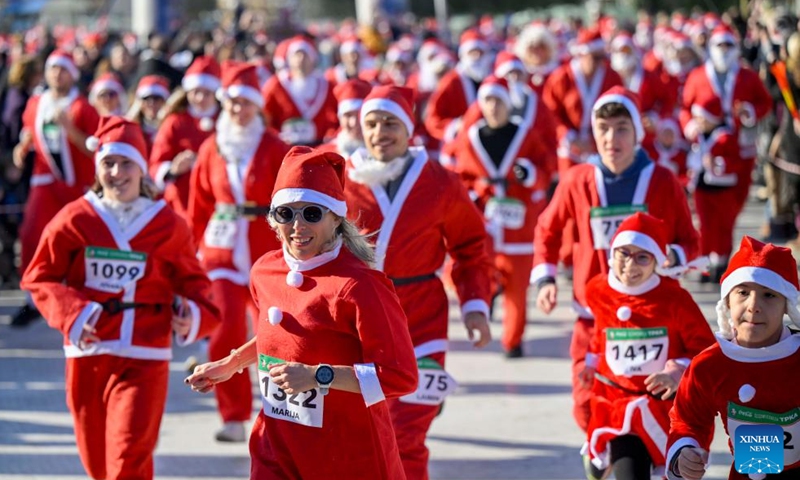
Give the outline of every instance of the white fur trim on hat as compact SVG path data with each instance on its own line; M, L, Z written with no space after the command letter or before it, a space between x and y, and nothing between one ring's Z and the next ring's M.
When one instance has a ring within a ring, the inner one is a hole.
M374 111L385 111L399 118L406 127L410 138L413 134L414 130L414 122L399 104L387 98L373 98L364 102L361 108L360 121L363 127L364 120L367 114Z
M362 107L363 103L363 99L353 98L355 99L347 99L343 100L338 103L337 111L337 115L340 117L347 113L358 111Z
M569 52L574 56L585 55L597 52L605 51L606 45L604 40L600 39L595 40L584 44L574 44L569 48Z
M299 51L302 51L308 55L315 63L317 58L317 52L315 48L307 41L303 40L292 40L288 46L286 56L287 58L291 56Z
M656 241L651 237L641 232L630 230L627 230L617 233L613 240L610 250L611 252L617 248L628 245L632 245L640 248L654 255L657 266L665 263L667 259L665 253L659 247Z
M335 214L341 217L345 217L347 212L347 206L345 201L338 200L330 196L315 190L303 188L286 188L276 191L272 197L271 208L296 202L309 202L329 208Z
M340 47L340 55L344 55L346 54L355 52L360 53L362 52L362 48L360 42L353 40L347 40L342 43Z
M145 85L140 87L136 90L136 98L143 99L152 96L159 96L165 99L170 96L169 90L162 85L154 83L154 84Z
M469 53L468 52L474 49L478 49L485 53L487 52L488 46L486 42L482 40L475 39L466 41L459 46L458 51L458 55L460 59Z
M608 94L606 95L601 95L595 103L593 107L592 124L593 128L595 127L596 119L595 113L603 106L610 103L618 103L622 104L631 116L634 126L636 135L637 143L641 143L645 136L644 128L642 122L639 110L633 102L627 96L619 94Z
M217 90L216 95L221 102L227 98L243 98L250 101L261 108L264 108L264 98L258 90L248 85L234 84L226 88L221 88Z
M127 103L126 93L122 84L114 80L106 79L106 80L95 82L92 86L89 93L89 99L90 103L94 104L98 96L105 91L112 91L117 94L123 104Z
M498 98L509 108L511 108L511 99L508 90L496 83L490 83L481 86L478 91L478 100L484 103L489 96L493 96Z
M69 58L59 55L55 55L48 58L46 62L45 68L49 68L55 66L59 66L66 69L72 77L76 82L80 77L80 73L74 63Z
M723 31L712 35L709 40L709 46L714 47L719 45L723 43L730 43L735 46L737 43L736 39L732 33L728 31Z
M720 299L725 299L733 288L743 283L752 282L775 291L782 295L789 301L791 305L796 305L798 298L798 291L795 286L790 283L777 273L766 268L760 267L739 267L727 276L721 285Z
M185 76L182 80L181 85L184 90L188 92L197 88L204 88L215 93L218 90L221 84L220 79L212 75L206 74L193 74Z
M504 77L512 71L515 70L519 70L526 73L526 68L520 60L515 59L513 60L504 62L496 67L494 71L495 76L500 77Z
M128 143L118 142L110 142L101 145L95 155L95 165L98 165L105 158L111 155L119 155L129 159L135 163L141 168L144 173L148 172L147 166L147 162L138 149Z

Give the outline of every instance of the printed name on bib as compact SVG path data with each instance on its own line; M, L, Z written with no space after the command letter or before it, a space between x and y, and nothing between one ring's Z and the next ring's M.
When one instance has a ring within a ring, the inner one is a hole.
M272 418L317 428L322 428L323 422L324 396L316 388L302 393L288 394L274 383L269 376L268 365L272 364L287 363L283 360L259 353L258 368L259 380L264 414Z
M204 232L204 243L207 247L233 250L236 241L237 225L238 216L235 209L235 205L228 205L218 204L215 211Z
M606 362L614 373L622 376L647 375L662 371L666 364L669 345L669 338L667 334L667 328L623 329L607 328L606 333L606 343L605 354Z
M611 242L614 235L622 222L630 216L637 212L647 213L647 205L616 205L608 207L592 207L590 211L590 225L592 233L594 248L600 250L606 250L610 248Z
M419 383L416 391L400 398L402 402L425 405L438 405L442 403L446 397L456 389L458 385L454 378L447 373L438 362L428 357L417 358Z
M128 285L143 278L146 266L147 254L141 252L127 251L98 247L86 247L85 252L85 286L97 290L110 293L119 293Z
M800 406L783 413L775 413L742 406L732 402L728 402L727 411L727 426L729 435L734 436L738 427L742 425L777 425L783 429L784 466L790 466L800 461L800 446L796 445L800 437ZM736 440L734 437L734 445Z
M490 222L512 230L521 229L524 225L526 211L526 207L524 203L513 198L493 197L487 203L484 212L485 219Z

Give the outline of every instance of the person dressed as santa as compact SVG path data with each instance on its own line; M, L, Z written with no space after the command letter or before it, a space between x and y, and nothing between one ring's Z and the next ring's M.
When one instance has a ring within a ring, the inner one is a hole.
M281 247L271 230L266 215L269 209L270 194L282 160L289 147L267 128L262 114L263 100L260 94L255 66L231 61L224 64L219 95L223 108L217 121L216 131L200 148L191 177L188 214L202 264L212 282L214 300L220 310L223 324L212 336L209 345L209 360L215 361L226 357L232 349L247 341L247 310L253 304L248 287L250 270L254 262L267 252ZM214 389L224 426L215 436L218 441L241 442L246 441L245 422L251 418L252 393L249 372L244 373Z
M502 345L509 359L523 356L522 341L527 318L526 301L533 258L533 234L538 216L546 205L548 188L556 167L554 125L551 117L535 96L524 116L511 117L512 102L506 80L490 76L478 89L478 99L464 118L478 115L478 119L464 128L454 141L445 146L445 152L452 160L452 169L458 172L479 209L483 212L500 288L503 295L503 330Z
M197 259L188 225L162 202L151 199L154 192L146 183L145 140L138 125L120 117L104 117L91 142L96 149L96 183L88 193L64 206L47 227L22 280L22 287L29 290L49 325L63 333L66 359L66 401L73 419L77 448L87 476L96 479L153 479L153 456L166 401L173 331L177 345L183 346L209 335L219 322L217 309L210 301L210 284Z
M286 73L273 76L266 84L262 90L268 126L278 131L282 140L291 145L317 145L334 132L338 125L336 106L336 100L333 94L333 86L317 68L318 52L307 37L298 35L292 38L286 45Z
M429 453L425 445L426 434L444 399L457 385L445 369L445 353L448 347L448 301L443 284L437 273L448 254L453 261L452 278L458 295L465 328L476 347L483 347L491 341L488 323L491 265L486 250L486 234L483 220L458 177L437 163L429 160L425 148L408 146L414 131L412 106L413 92L406 87L382 86L374 88L361 106L360 119L366 147L358 150L348 159L348 180L345 190L349 217L359 223L362 233L374 235L376 248L376 269L385 272L393 282L406 316L419 369L420 383L415 393L388 402L406 477L426 480Z
M683 187L687 189L689 182L689 174L687 166L687 156L690 150L690 144L684 139L677 121L671 118L659 120L656 128L657 133L650 144L644 143L643 147L654 161L670 170L676 176Z
M257 365L263 407L259 412L250 438L251 480L286 478L313 480L343 479L376 480L399 480L405 478L387 402L414 390L417 383L417 368L404 312L388 278L371 267L376 261L375 250L346 218L349 212L344 193L345 161L339 154L295 146L283 160L272 195L269 221L279 236L282 247L259 258L250 273L251 292L258 309L256 337L218 361L199 366L186 382L199 392L217 388L242 375L249 365Z
M100 76L93 82L89 92L89 102L96 110L101 117L108 116L119 116L124 115L128 108L128 104L127 95L124 87L117 76L113 73L107 73Z
M325 77L329 84L336 86L346 82L352 79L362 78L367 53L362 42L356 37L344 39L339 48L339 54L341 62L329 68L325 73Z
M695 355L714 343L713 334L700 309L687 291L671 278L661 276L667 253L664 222L648 214L637 212L622 222L611 244L610 272L592 277L586 288L588 305L595 317L595 329L580 379L584 385L591 388L591 416L584 452L588 478L601 479L609 469L620 480L650 478L652 474L663 474L666 451L666 436L669 429L669 410L683 372Z
M636 96L622 87L615 87L601 95L593 108L592 120L595 140L599 154L591 157L587 163L573 167L561 178L549 205L539 217L534 233L534 266L530 280L538 288L537 307L547 315L555 308L558 290L555 282L556 268L565 226L569 220L574 222L576 231L574 252L573 307L578 315L569 351L573 362L573 414L579 427L585 431L588 427L590 415L590 390L584 387L577 376L585 366L585 355L594 331L594 316L588 305L587 282L596 275L609 272L608 253L614 234L621 223L635 212L648 212L665 222L665 238L669 243L668 264L660 267L673 268L673 275L682 272L698 254L698 235L693 226L686 197L680 185L670 171L654 163L640 147L644 132Z
M158 75L148 75L141 78L135 92L135 101L125 117L139 124L145 136L148 148L148 157L152 150L155 137L158 131L159 124L163 117L161 113L170 95L169 85L166 79Z
M542 104L539 104L539 94L529 86L529 76L525 67L518 57L508 51L500 51L496 57L494 67L494 77L505 79L508 85L509 95L511 102L511 108L510 115L522 118L529 112L529 103L533 103L534 113L544 112L543 114L548 116L551 126L554 128L551 112ZM556 134L553 130L552 134Z
M357 149L365 147L362 134L359 115L363 101L372 89L372 85L360 79L352 79L338 86L333 90L338 103L337 110L340 127L334 138L320 147L320 150L334 151L343 157L348 159Z
M694 358L680 383L670 416L670 429L667 445L667 477L671 480L698 480L704 477L708 462L708 454L714 434L715 417L719 415L729 439L729 449L734 453L733 439L742 426L778 426L778 434L783 454L783 472L766 475L744 465L731 465L728 478L733 480L794 479L800 475L800 451L795 444L800 436L797 408L800 403L800 384L791 380L800 365L800 334L784 325L784 316L788 316L794 326L800 327L800 313L797 308L798 292L797 264L790 249L763 243L745 235L722 278L719 301L716 308L719 328L715 343Z
M212 134L219 109L215 94L220 85L220 66L212 56L200 56L195 59L185 74L181 82L182 92L170 99L164 110L164 118L155 137L149 159L150 173L157 187L163 191L164 198L173 210L188 220L188 206L191 172L197 158L197 153L202 143Z
M560 64L558 56L558 45L555 37L548 29L546 25L539 23L534 23L524 28L515 41L513 53L523 62L532 89L541 97L547 79Z
M95 180L95 165L90 152L85 145L86 138L94 133L100 120L97 112L79 92L75 85L80 75L69 53L62 50L55 50L46 59L44 75L47 88L43 93L30 98L22 115L23 126L19 144L14 148L13 159L18 168L22 168L29 152L34 151L33 173L23 219L19 232L21 243L20 272L24 272L30 263L45 227L65 205L83 195ZM12 317L11 326L24 327L40 316L28 297L28 302Z

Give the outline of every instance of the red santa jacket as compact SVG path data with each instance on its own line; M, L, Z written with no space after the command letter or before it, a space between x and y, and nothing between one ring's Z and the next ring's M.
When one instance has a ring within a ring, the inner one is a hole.
M507 150L501 164L498 168L489 156L479 136L479 131L487 122L482 118L461 130L456 139L445 147L446 154L453 162L452 169L459 174L487 221L487 229L494 242L494 251L505 254L533 254L533 235L538 215L546 207L547 191L556 168L555 147L555 132L552 117L536 96L532 95L524 118L517 121L518 129ZM514 167L525 173L525 178L520 180L515 176ZM479 110L478 104L473 104L469 110ZM465 118L472 114L466 113Z
M49 110L50 115L55 115L51 93L47 91L42 94L32 97L28 102L22 116L23 128L32 133L35 153L31 186L42 186L60 182L71 192L71 198L64 198L65 202L73 200L83 194L95 181L95 169L93 157L85 154L82 149L72 143L64 128L57 127L59 134L55 137L59 143L63 171L59 169L50 152L46 135L50 133L46 123L53 123L55 118L45 118ZM66 101L67 115L76 127L87 135L92 135L96 131L99 121L99 116L86 98L78 94L77 88L73 90Z
M709 451L714 434L715 416L719 415L728 436L740 425L764 423L781 425L784 430L784 466L786 470L800 469L800 448L796 445L800 435L800 410L800 383L791 380L791 376L800 366L800 335L791 333L785 328L779 343L768 347L753 349L742 347L717 335L717 342L695 358L681 381L670 417L671 425L669 435L667 461L669 466L682 447L697 447ZM747 480L749 475L739 473L732 467L728 478ZM668 477L672 480L677 478L670 471ZM729 439L729 448L733 449Z
M586 286L588 305L595 317L595 332L590 342L587 365L594 367L599 374L630 391L643 393L636 395L596 380L593 384L592 414L587 434L588 452L598 468L605 468L611 463L607 442L618 436L633 433L643 439L656 466L665 465L666 437L670 427L668 414L673 402L647 396L644 381L650 374L662 372L668 359L687 367L693 357L715 342L714 336L700 309L687 291L682 288L677 281L654 274L642 284L635 287L624 286L612 273L596 275Z
M208 124L214 119L204 120L196 118L184 111L167 116L163 121L155 137L149 159L149 171L156 184L164 193L164 198L173 209L188 220L187 212L188 208L191 173L188 172L172 181L165 180L171 166L172 160L181 152L187 150L197 153L201 145L213 132L213 123Z
M432 94L427 103L427 110L424 118L424 122L428 135L440 141L454 138L459 126L459 122L453 122L462 116L476 99L477 91L474 81L456 68L448 73L443 77L439 86Z
M643 148L645 148L648 154L655 162L671 171L676 177L682 186L686 187L689 181L688 176L687 157L690 147L684 140L680 139L675 140L673 146L669 148L665 147L654 138L648 143L643 141Z
M607 66L601 66L595 74L591 84L585 79L580 70L576 59L559 67L551 74L546 83L543 91L542 100L547 107L552 112L556 122L556 133L559 144L558 153L559 158L568 158L574 162L582 162L581 158L575 155L571 150L570 144L578 138L593 140L591 128L591 120L592 108L600 94L614 86L622 85L622 81L618 74Z
M695 69L688 75L682 94L680 118L681 125L688 138L692 138L688 131L694 129L691 111L692 105L712 96L718 97L721 102L726 121L738 138L742 158L754 158L756 154L755 139L755 124L772 109L772 100L763 83L756 72L746 67L737 65L730 69L726 77L726 83L722 89L718 83L712 62L708 61ZM746 112L752 120L752 124L743 125L740 111Z
M693 171L694 176L691 180L693 188L699 183L714 187L731 187L737 185L740 180L749 180L754 164L754 158L744 159L740 157L740 146L737 138L729 128L722 126L715 129L708 136L700 135L692 145L692 149L687 158L687 168ZM710 169L706 167L707 163L711 165Z
M490 295L489 274L491 267L485 248L486 235L482 218L457 176L437 163L429 161L425 149L414 147L409 149L413 159L394 199L390 201L383 187L379 185L371 188L353 181L347 181L345 190L349 217L366 233L377 233L376 243L377 269L384 272L397 283L397 292L408 320L411 336L419 357L446 350L448 303L442 282L434 274L443 265L446 254L453 259L452 278L462 305L462 313L479 310L487 314ZM354 168L363 160L364 150L358 150L348 161L348 169Z
M210 298L210 283L196 258L189 230L184 221L161 201L154 202L124 230L96 195L91 192L65 206L47 226L33 259L23 277L22 288L30 291L37 306L50 326L64 333L64 349L67 357L76 357L106 354L137 359L170 360L171 354L173 303L175 294L186 298L185 306L191 311L192 323L190 333L184 338L178 338L178 345L185 345L210 334L218 322L218 313ZM85 324L94 326L101 341L83 350L77 345ZM111 301L143 304L139 307L115 312L102 304Z
M550 76L561 64L558 60L554 60L546 64L528 69L528 73L530 74L529 80L529 84L532 90L540 97L543 95L546 82Z
M417 385L417 367L404 313L390 283L384 274L370 268L340 244L333 250L301 263L279 251L270 252L257 261L251 272L251 292L258 309L257 347L260 359L259 365L260 387L263 396L275 395L280 398L280 391L273 383L271 392L264 362L299 362L310 365L325 364L354 366L362 391L361 395L332 389L323 397L317 389L297 395L297 404L315 406L319 428L296 423L292 415L275 405L275 396L266 399L260 417L265 427L255 429L256 435L250 445L256 456L264 456L281 465L289 465L287 476L308 479L342 478L344 465L347 478L392 480L404 477L389 412L384 399L397 397L413 391ZM303 284L298 288L287 285L288 264L303 277Z
M586 287L588 280L598 274L608 272L608 248L616 229L625 218L636 210L644 210L664 221L668 231L667 237L671 243L670 247L676 254L681 265L687 265L687 261L693 260L699 253L698 234L694 228L685 194L674 176L665 168L652 163L641 170L631 206L608 206L602 174L598 166L588 163L575 166L560 180L550 204L540 216L535 230L534 241L534 267L530 279L533 284L546 277L555 277L562 236L567 220L571 219L575 221L577 237L573 251L574 258L573 289L575 301L572 305L581 317L592 318L591 311L587 309Z
M197 162L192 172L188 215L201 260L211 280L226 279L240 285L247 285L250 269L254 261L267 252L279 248L280 244L268 223L266 211L269 207L276 177L282 161L289 147L268 130L263 135L257 150L244 168L222 156L218 149L216 133L203 143L198 154ZM260 212L248 214L241 208L261 208Z
M285 74L278 74L269 79L262 90L262 95L265 100L264 110L268 119L268 126L280 132L283 139L290 143L312 145L321 143L323 139L332 135L339 124L337 114L337 102L333 93L333 84L327 81L322 74L317 73L309 77L308 89L314 89L315 93L311 99L307 101L292 94L290 87L290 78Z
M670 89L662 77L658 74L654 72L645 70L641 65L625 83L626 88L635 93L639 96L640 104L640 110L643 116L649 117L653 126L661 119L666 119L673 118L678 99L675 91Z

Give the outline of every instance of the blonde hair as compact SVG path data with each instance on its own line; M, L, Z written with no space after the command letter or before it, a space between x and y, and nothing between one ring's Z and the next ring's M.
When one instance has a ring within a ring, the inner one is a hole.
M786 62L787 72L791 76L793 81L796 85L800 85L800 34L796 32L791 35L788 40L786 46L787 58Z
M341 239L343 246L347 248L352 254L371 268L374 268L376 259L374 245L369 242L368 238L375 234L363 235L361 234L355 224L343 217L339 217L334 214L340 223L336 228L331 239L323 245L322 252L331 251L337 239ZM267 219L270 226L276 233L279 240L282 244L284 240L280 235L277 222L273 219L271 215L267 215Z
M39 61L36 57L29 55L24 55L10 65L8 76L8 84L13 87L20 88L27 88L32 78L42 71L42 67Z

